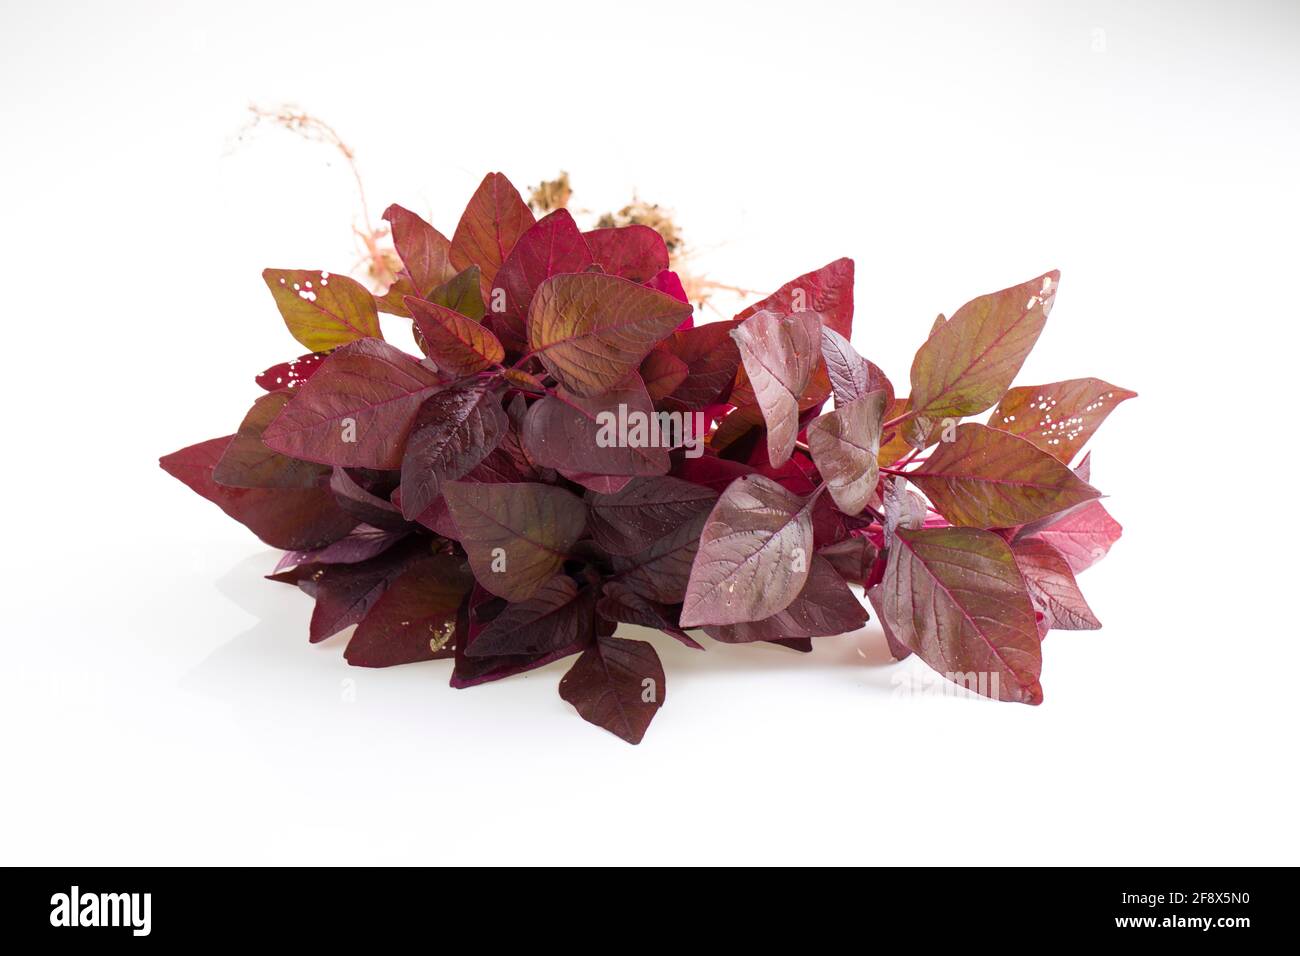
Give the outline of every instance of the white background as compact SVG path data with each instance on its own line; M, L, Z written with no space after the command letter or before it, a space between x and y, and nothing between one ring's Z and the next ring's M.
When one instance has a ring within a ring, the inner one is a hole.
M1294 446L1300 75L1300 9L1290 3L612 4L3 3L0 15L0 258L3 263L3 690L0 694L0 862L53 864L301 862L940 863L1298 863L1297 857ZM298 354L258 276L262 267L350 268L353 186L328 150L270 130L237 144L247 103L297 102L334 124L356 148L375 214L393 200L429 215L447 234L484 171L502 169L522 188L567 168L579 209L618 208L633 192L675 208L702 272L762 291L843 254L858 262L855 344L900 383L936 312L1057 267L1064 275L1055 310L1020 382L1095 375L1139 392L1094 438L1093 476L1126 535L1081 583L1106 629L1048 637L1041 708L901 696L875 625L802 656L777 647L710 647L703 655L658 639L668 675L667 702L639 748L583 723L555 693L564 664L467 692L447 688L448 662L372 671L345 666L341 638L309 647L305 595L261 580L277 555L156 467L158 455L233 430L257 392L253 373Z

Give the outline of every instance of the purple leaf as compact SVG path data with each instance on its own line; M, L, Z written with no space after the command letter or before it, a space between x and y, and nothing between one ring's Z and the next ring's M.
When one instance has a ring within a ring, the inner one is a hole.
M736 479L721 496L706 522L691 572L681 618L683 628L708 624L733 624L764 619L786 608L804 587L813 550L813 531L809 507L799 498L768 478L752 475Z
M286 552L274 568L275 572L304 564L355 564L376 557L406 538L409 532L405 530L386 530L363 524L358 526L344 538L318 549Z
M895 397L892 385L882 371L872 363L861 357L847 340L832 328L822 327L821 349L837 406L843 406L873 391L884 390L886 397L886 409L892 407Z
M885 482L882 506L884 521L883 529L885 546L889 547L892 543L895 531L900 528L911 530L919 529L925 525L928 510L924 500L918 495L907 488L905 480L899 476Z
M503 613L506 603L497 597L487 601L488 593L477 587L470 598L468 616L463 610L458 619L454 670L450 682L452 687L461 689L504 678L538 668L581 651L590 642L589 638L542 655L514 655L495 657L471 657L467 652L482 631L497 614Z
M841 511L852 516L862 512L876 490L881 428L888 405L888 395L883 389L868 393L817 418L807 427L807 438L812 457L834 501Z
M524 448L532 460L539 465L573 473L627 476L664 474L669 470L668 435L650 435L650 426L659 427L652 402L638 376L632 375L599 397L587 398L557 388L553 394L536 402L529 408L522 432Z
M760 620L729 625L706 625L703 630L711 637L725 643L736 643L840 635L856 630L868 621L868 616L845 582L826 558L813 554L805 585L793 601L784 609L769 617Z
M408 529L409 525L397 508L386 499L359 484L345 469L335 467L332 473L329 484L339 506L362 522L388 530Z
M596 474L587 472L562 470L558 473L570 480L593 492L601 494L613 494L621 490L634 479L630 476Z
M670 476L637 478L618 493L607 495L596 494L588 496L589 514L589 529L598 545L612 555L631 555L645 550L647 544L668 536L683 525L695 521L710 511L718 498L718 492Z
M415 560L428 555L427 543L410 538L407 543L390 549L374 558L354 564L302 564L292 570L269 576L274 580L294 583L316 600L309 628L309 638L312 643L317 643L362 620L383 594L390 582L400 574Z
M882 616L896 639L943 676L981 694L1001 700L1041 704L1041 648L1033 609L1009 545L995 533L971 528L938 528L897 532L883 580Z
M268 447L292 457L334 465L388 469L399 469L408 431L423 401L441 386L436 375L412 357L377 339L365 339L336 350L304 386L295 390L289 403L262 435Z
M353 666L383 667L449 657L453 654L458 609L474 581L463 561L449 555L429 555L410 564L391 581L382 595L365 616L347 645L344 658Z
M828 561L840 576L847 582L864 584L868 578L872 567L876 562L880 552L868 537L855 535L818 549L817 554Z
M883 588L878 584L866 590L866 595L882 628L888 649L895 661L901 661L913 654L910 649L898 641L885 618L882 610L883 598Z
M815 314L806 312L782 318L770 312L759 312L747 319L731 333L738 347L747 374L768 429L768 455L772 465L779 466L789 459L799 431L800 401L820 360L821 319Z
M685 597L693 563L699 547L701 531L709 515L703 510L696 517L678 526L640 551L628 556L612 555L613 568L619 579L635 592L651 600L665 604L680 604Z
M496 395L481 384L449 388L432 394L421 407L413 425L402 462L401 495L403 516L412 521L424 512L440 494L443 482L461 478L483 461L496 447L502 436L509 428L509 422Z
M649 600L616 579L607 581L603 588L601 598L597 605L598 614L610 621L627 623L660 630L692 649L703 650L702 646L677 625L678 612L676 607Z
M1041 538L1031 537L1012 543L1012 552L1036 608L1045 615L1049 628L1067 630L1092 630L1102 627L1081 592L1066 558L1049 543Z
M639 743L666 697L664 671L653 646L646 642L602 636L594 645L586 650L560 682L559 692L562 698L574 706L585 720L603 728L632 744Z
M595 590L590 586L579 589L571 578L561 573L543 584L530 599L510 604L477 634L465 651L469 657L543 656L573 645L589 641L594 635Z

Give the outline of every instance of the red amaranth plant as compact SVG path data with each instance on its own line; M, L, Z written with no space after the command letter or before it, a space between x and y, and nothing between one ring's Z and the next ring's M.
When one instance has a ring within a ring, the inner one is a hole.
M584 718L636 744L666 697L663 668L651 643L614 636L619 622L646 626L696 649L693 627L726 644L768 641L807 651L813 638L853 632L869 618L849 584L862 585L897 658L913 653L948 678L1000 700L1040 703L1041 640L1047 630L1100 627L1074 580L1121 535L1088 481L1088 459L1069 465L1113 407L1135 394L1093 378L1009 388L1053 307L1057 272L974 300L936 323L913 361L907 398L851 345L853 262L844 258L793 280L730 320L696 326L660 234L642 224L582 232L564 208L537 220L507 178L494 172L476 191L450 240L400 205L385 212L402 266L391 289L377 297L348 277L314 270L267 269L263 276L291 333L311 353L265 370L256 380L264 389L234 433L163 457L161 466L286 554L271 576L315 597L309 639L319 641L357 624L344 655L352 665L377 667L449 658L452 687L469 687L578 655L558 689ZM419 357L382 339L380 310L409 317ZM985 424L961 420L994 408Z

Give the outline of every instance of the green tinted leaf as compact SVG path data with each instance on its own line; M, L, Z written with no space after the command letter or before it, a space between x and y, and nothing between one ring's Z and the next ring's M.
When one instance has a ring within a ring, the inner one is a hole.
M491 484L448 481L442 490L478 582L487 590L510 601L525 601L560 570L567 555L586 527L586 507L580 499L560 488L533 482Z
M592 397L607 391L636 369L655 344L674 330L692 310L691 306L663 293L614 276L591 273L555 275L541 283L533 297L528 320L529 347L558 381L575 394Z
M477 322L483 318L485 308L480 286L480 272L477 266L471 266L441 285L433 289L425 298L432 303L451 309Z
M1053 271L1023 284L972 300L960 308L949 321L937 323L930 337L917 353L911 369L911 406L915 414L933 419L968 416L991 407L1005 392L1039 336L1053 304L1060 273Z
M921 466L906 475L924 491L938 511L954 525L984 528L1013 527L1045 517L1100 496L1100 492L1076 476L1069 468L1023 438L973 423L958 426L953 442L941 442Z
M213 471L212 479L222 485L244 488L311 488L323 486L331 473L330 467L289 457L274 451L262 442L264 430L278 415L293 394L285 390L265 395L258 399L243 420L238 431Z
M325 351L365 337L382 338L374 297L361 285L348 277L320 271L265 269L262 275L275 300L288 329L295 339L313 351Z

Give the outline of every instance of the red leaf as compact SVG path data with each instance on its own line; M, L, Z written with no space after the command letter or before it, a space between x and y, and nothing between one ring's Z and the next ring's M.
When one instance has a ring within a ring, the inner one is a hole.
M811 311L819 314L825 326L840 334L846 340L852 336L854 264L852 259L842 258L788 282L770 296L748 307L735 317L742 320L763 311L773 312L781 318L798 312Z
M659 233L648 226L634 224L622 227L597 229L583 234L594 261L601 266L606 274L619 276L638 283L647 282L669 267L669 255L665 242Z
M738 323L733 322L717 322L677 331L662 346L686 364L688 372L686 379L672 392L671 397L674 402L689 410L699 410L726 400L729 395L740 364L740 351L730 335Z
M405 303L422 338L425 352L446 376L453 379L463 378L504 362L505 353L501 343L490 330L451 309L408 296Z
M669 470L668 435L650 436L649 425L658 423L650 398L637 376L631 375L622 383L598 397L590 398L570 394L562 388L534 403L529 409L522 432L524 448L532 460L539 465L573 473L625 476L665 474ZM636 435L629 429L620 435L619 423L626 421L642 426Z
M649 353L641 364L639 372L652 401L658 402L672 394L689 377L689 367L679 358L671 353L660 348L656 348Z
M417 295L424 298L434 289L453 278L457 271L450 263L450 241L420 216L394 203L384 213L382 218L390 224L394 245Z
M317 353L309 353L293 360L272 366L255 377L256 384L268 391L274 391L299 387L304 382L318 369L328 353L321 352Z
M1014 388L1007 392L987 423L992 427L1021 436L1061 461L1068 464L1115 407L1138 394L1094 378L1085 378L1052 383L1045 385Z
M1103 558L1122 533L1122 528L1096 500L1025 528L1021 533L1024 537L1037 537L1049 543L1064 556L1072 572L1077 575Z
M568 210L560 209L548 215L524 232L498 272L494 282L492 299L495 322L505 322L512 340L521 343L526 340L525 321L534 294L543 281L552 276L563 273L582 273L592 264L592 256L583 237Z
M451 241L450 260L455 270L464 270L473 265L479 267L482 296L488 300L497 273L522 234L535 223L533 214L506 177L499 173L489 173L483 180L466 207Z
M329 467L288 457L272 450L263 443L262 436L267 426L281 411L290 398L290 393L286 390L265 395L259 398L247 414L213 471L213 480L225 486L248 488L316 488L324 484L332 471Z
M217 484L212 477L213 468L235 436L226 436L187 447L160 459L161 468L203 497L217 505L228 515L243 524L269 546L289 550L306 550L322 547L345 536L357 523L356 519L339 508L329 490L323 487L307 489L273 488L242 489Z

